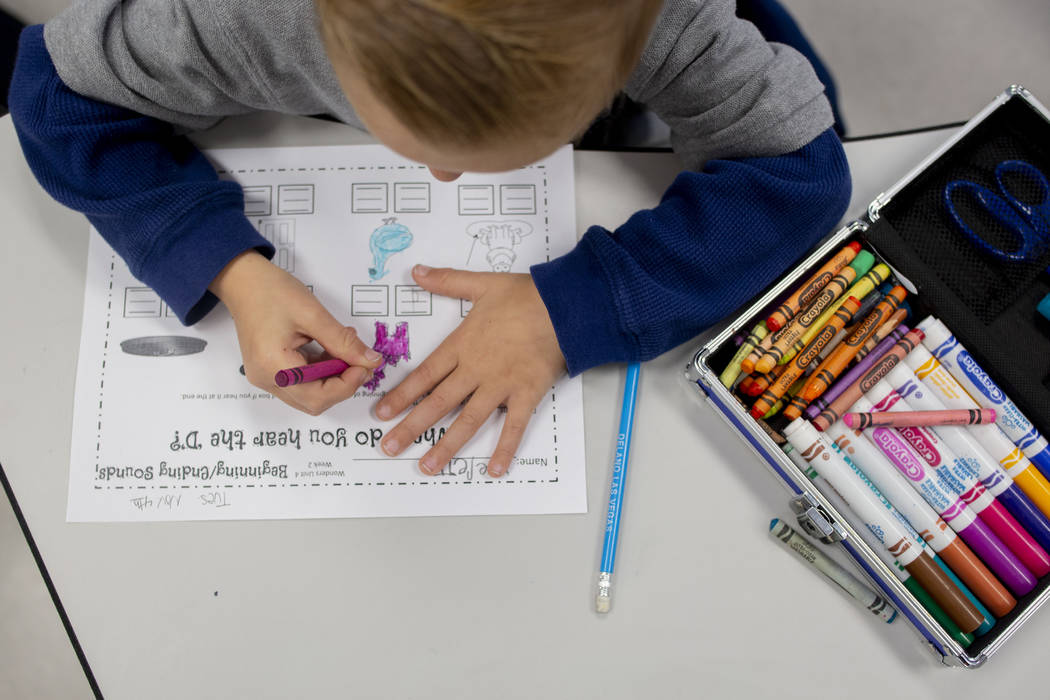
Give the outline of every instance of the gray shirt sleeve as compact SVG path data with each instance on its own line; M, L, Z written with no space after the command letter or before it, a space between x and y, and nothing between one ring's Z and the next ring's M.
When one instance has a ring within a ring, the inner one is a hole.
M823 87L808 61L800 53L785 45L767 42L752 24L736 17L734 0L667 0L640 60L624 91L631 98L646 105L670 126L672 146L689 169L698 170L706 161L714 158L772 156L798 150L831 126L834 120Z
M45 42L60 77L71 89L85 96L170 122L186 130L203 129L226 116L264 110L295 114L326 114L355 125L361 125L346 99L323 48L312 0L282 0L276 3L251 0L81 0L45 24Z

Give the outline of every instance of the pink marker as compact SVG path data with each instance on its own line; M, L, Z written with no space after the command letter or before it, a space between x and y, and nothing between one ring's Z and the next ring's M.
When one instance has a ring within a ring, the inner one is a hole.
M280 370L274 375L274 380L277 386L285 387L318 380L341 374L351 365L340 359L330 359L297 367Z
M987 527L987 533L998 552L985 554L971 545L982 559L1016 595L1023 595L1034 588L1036 578L1050 572L1050 557L993 497L976 477L967 464L931 429L919 427L906 427L897 429L875 428L876 432L891 431L906 442L923 461L939 488L952 498L956 497L978 517L977 521ZM891 387L891 382L886 381L865 392L865 398L873 403L872 412L893 411L908 411L910 406L904 398Z
M959 426L994 423L997 417L994 409L946 409L938 410L903 411L890 413L869 413L851 412L843 415L843 420L846 426L853 429L862 430L870 427L949 426Z

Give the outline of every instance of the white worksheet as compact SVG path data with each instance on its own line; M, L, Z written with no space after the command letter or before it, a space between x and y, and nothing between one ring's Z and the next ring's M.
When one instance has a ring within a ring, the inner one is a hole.
M246 381L232 319L222 304L194 326L184 327L158 295L139 281L96 231L91 232L82 334L77 374L67 516L69 521L128 521L565 513L586 511L581 381L562 378L538 406L508 474L498 479L486 475L487 460L496 444L503 417L495 414L439 475L423 476L416 464L452 421L450 417L425 433L398 458L387 458L378 447L380 437L397 423L376 420L371 411L378 399L417 366L469 312L469 302L433 295L415 285L409 272L415 263L483 271L527 272L530 266L568 252L576 242L571 148L566 147L533 166L502 174L466 174L450 184L436 181L426 168L379 146L215 150L207 153L222 178L236 180L244 187L246 216L277 249L274 262L300 279L341 322L355 327L362 338L385 354L387 365L353 397L315 418L297 411Z

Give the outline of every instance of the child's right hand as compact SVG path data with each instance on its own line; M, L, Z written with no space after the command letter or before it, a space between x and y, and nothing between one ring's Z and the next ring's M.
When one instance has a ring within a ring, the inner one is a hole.
M318 415L333 405L352 396L382 360L382 355L368 347L357 335L355 329L340 324L301 282L254 251L247 251L231 261L208 288L224 302L234 319L247 378L254 385L267 391L293 407L312 415ZM279 370L302 365L321 358L306 356L300 349L312 340L318 342L330 357L341 359L351 366L340 375L317 381L282 388L275 385L274 376Z

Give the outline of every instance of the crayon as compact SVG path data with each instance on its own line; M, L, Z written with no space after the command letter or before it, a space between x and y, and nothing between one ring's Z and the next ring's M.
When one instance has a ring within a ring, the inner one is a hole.
M769 535L783 547L811 566L849 595L850 599L886 623L892 623L898 613L884 598L873 591L842 566L822 552L789 525L777 518L773 518L770 524Z
M870 427L897 427L918 426L927 427L976 425L995 421L995 411L991 409L961 409L951 410L930 409L914 411L891 413L845 413L843 418L847 427L861 430Z
M887 337L894 331L900 327L908 317L909 313L906 309L902 308L896 311L889 319L876 330L875 334L870 337L864 344L855 356L854 361L858 362L866 357Z
M943 323L931 316L921 322L919 326L933 335L924 340L924 344L941 363L982 407L997 409L997 424L1043 474L1050 479L1050 448L1046 439L989 376L951 333Z
M798 418L788 425L784 432L787 439L808 463L839 493L854 512L880 540L882 544L931 595L964 633L971 633L982 625L984 617L931 559L922 555L922 549L912 543L911 535L891 513L892 507L866 478L862 477L849 459L835 450L827 437L817 432L805 418Z
M746 388L742 388L742 391L749 396L759 396L787 370L787 365L775 367L768 373L757 375L752 375L753 380Z
M994 616L1001 617L1015 607L1016 600L945 521L907 482L892 459L884 454L871 438L872 429L863 432L851 430L840 420L831 426L827 434L855 463L904 517L930 547L940 555L965 584L990 610ZM868 406L871 402L862 397L857 404Z
M845 324L859 305L859 299L850 297L814 339L793 360L768 388L758 398L750 410L752 417L761 418L772 406L806 370L815 360L820 351Z
M719 376L721 382L726 388L730 388L742 372L741 364L743 360L769 333L764 322L759 322L744 339L728 365Z
M855 241L848 244L841 249L798 288L766 319L766 325L769 330L774 332L780 330L800 309L805 308L840 270L854 259L861 248L861 244Z
M754 371L764 373L771 371L778 364L784 364L779 361L788 349L793 348L817 319L822 317L825 310L836 302L854 280L855 272L852 267L846 267L828 282L809 307L794 317L782 331L778 333L771 346L761 358L754 364Z
M1006 473L1043 514L1050 517L1050 482L1034 467L1017 446L1013 444L997 425L980 425L971 427L969 431L998 463ZM929 390L937 395L946 406L958 409L977 408L977 404L955 379L924 346L918 346L906 359L906 363Z
M973 643L974 635L963 633L930 595L908 572L894 556L890 554L867 526L863 525L838 493L801 457L800 452L789 443L781 446L782 450L845 519L854 525L854 530L875 554L883 562L943 630L964 648ZM977 629L984 629L991 615L973 596L940 557L919 538L916 542L938 565L955 585L962 591L984 617L986 621Z
M864 297L889 277L891 271L885 264L879 263L858 280L841 296L838 301L831 304L817 320L785 355L779 362L789 362L796 348L808 344L821 325L826 323L831 316L841 305L843 299L849 296L853 296L859 299Z
M862 319L866 318L886 295L888 291L883 291L881 287L872 291L861 299L861 304L853 319ZM885 283L882 287L886 287Z
M813 419L863 374L879 359L883 356L910 330L902 324L898 324L868 352L864 355L863 359L859 359L860 352L856 364L842 376L837 379L833 385L807 407L804 413L807 418ZM868 340L869 344L875 339Z
M816 370L802 391L802 398L808 401L812 401L822 394L846 368L866 341L871 338L892 314L896 312L907 293L903 286L897 285L882 299L871 313L866 316L857 328Z
M742 373L751 374L754 370L754 366L757 361L771 346L776 337L777 333L772 332L768 332L760 341L746 356L741 362L741 369Z
M767 420L784 408L785 404L793 400L805 382L805 377L802 377L789 387L787 391L770 409L767 413L762 416L763 420Z
M275 375L274 382L279 387L293 386L302 383L319 380L340 374L351 366L342 360L334 358L297 367L279 370Z
M992 500L982 485L969 475L951 450L930 431L924 428L873 428L868 435L902 472L909 481L1009 589L1018 597L1029 592L1036 586L1036 578L1014 552L1023 545L1010 539L1017 536L1016 529L1001 527L1001 509L992 507ZM909 410L906 401L893 390L888 382L881 382L865 392L864 398L874 404L870 411Z
M819 430L824 430L841 417L858 398L873 387L922 340L923 334L920 329L912 329L883 355L871 364L869 368L847 387L824 409L813 420L814 426Z

